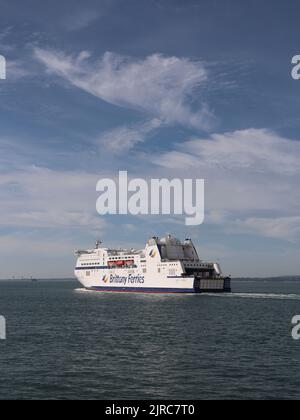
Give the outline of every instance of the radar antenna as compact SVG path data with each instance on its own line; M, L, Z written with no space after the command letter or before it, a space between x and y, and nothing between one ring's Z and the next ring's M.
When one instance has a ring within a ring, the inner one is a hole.
M96 249L99 249L102 243L102 241L98 240L96 242Z

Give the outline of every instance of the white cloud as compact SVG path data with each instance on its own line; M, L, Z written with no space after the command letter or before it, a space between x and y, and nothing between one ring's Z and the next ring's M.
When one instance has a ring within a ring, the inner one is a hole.
M206 186L206 216L205 223L216 225L228 233L254 233L259 236L278 238L293 241L300 238L299 220L300 208L300 141L287 139L267 130L250 129L223 134L215 134L206 139L195 139L180 144L172 151L159 155L152 156L152 162L160 168L159 172L164 176L173 177L191 177L204 178Z
M186 58L168 57L158 54L154 54L143 59L134 59L118 55L107 51L100 60L92 62L89 52L83 52L76 57L57 51L41 49L35 49L35 58L45 65L49 73L55 74L63 78L75 86L111 104L134 109L141 111L154 118L158 118L167 124L180 124L188 127L209 130L213 121L213 115L205 104L201 104L198 110L192 110L189 104L190 96L198 92L201 97L201 86L206 84L208 77L204 64L198 61L193 61Z
M180 150L167 153L160 158L158 162L161 166L170 167L177 167L180 162L191 167L200 165L205 167L229 169L242 170L256 171L262 173L277 173L285 175L294 175L300 173L300 141L296 141L281 137L274 133L267 130L259 129L249 129L223 134L215 134L207 139L197 139L186 142L180 147Z
M104 220L97 216L95 208L96 195L95 188L99 175L91 175L78 172L66 172L52 171L47 169L35 168L26 168L21 171L15 171L8 174L0 175L0 198L1 202L0 217L0 226L6 227L10 226L16 228L49 228L60 229L62 228L75 230L80 229L100 230L106 227Z
M92 246L93 241L104 236L110 226L109 222L96 214L95 203L97 197L95 187L100 174L93 175L75 171L63 172L34 167L26 167L18 170L12 170L6 174L0 174L0 251L2 258L1 278L12 276L48 276L52 277L71 276L73 271L75 260L74 250L78 248ZM18 255L18 261L16 265L16 255Z
M110 152L117 155L121 154L133 148L136 144L144 142L147 137L155 130L162 126L162 122L158 119L154 119L146 123L137 124L130 126L126 126L118 127L110 131L103 133L95 142L103 147L104 147Z
M174 150L169 152L164 153L159 156L156 156L152 159L153 163L167 169L173 169L173 170L178 168L179 170L183 168L190 170L194 167L199 167L199 158L189 153L182 152L177 150Z
M237 233L248 233L267 237L272 238L287 239L292 241L300 237L300 216L295 217L266 218L249 218L243 221L239 220L234 223L229 230L230 232Z
M28 67L24 61L20 60L8 60L7 63L7 79L15 81L26 77L35 75L34 71Z
M180 145L175 150L161 155L139 155L140 169L133 175L145 178L204 178L206 186L206 216L205 223L215 225L224 232L237 233L253 233L262 236L294 240L300 235L297 225L300 212L300 197L299 142L280 137L266 130L247 130L221 135L212 135L210 139L189 141ZM13 170L8 174L0 175L0 198L1 202L0 217L2 226L83 230L96 226L104 230L107 224L95 214L95 205L96 197L95 186L100 177L116 177L117 168L108 174L99 173L89 174L75 171L71 172L62 172L39 168L26 168L21 171ZM105 142L107 149L122 152L141 139L139 129L142 133L141 138L148 130L161 123L152 121L137 128L133 126L132 131L120 130L115 136L109 132L97 141Z

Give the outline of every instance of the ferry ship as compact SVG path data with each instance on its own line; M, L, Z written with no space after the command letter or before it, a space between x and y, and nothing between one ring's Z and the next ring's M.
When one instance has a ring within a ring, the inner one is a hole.
M161 240L157 237L150 238L144 250L109 249L102 247L102 243L98 241L94 249L76 251L77 261L75 272L76 277L86 290L105 292L157 293L214 293L231 292L231 278L223 275L219 263L201 261L191 239L187 239L183 242L169 235Z

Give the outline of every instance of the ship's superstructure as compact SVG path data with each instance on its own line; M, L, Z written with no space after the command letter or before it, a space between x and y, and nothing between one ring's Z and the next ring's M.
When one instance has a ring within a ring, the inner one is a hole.
M201 261L193 243L189 238L183 242L169 235L165 238L161 239L154 237L149 240L144 250L107 249L102 247L100 242L97 242L95 249L78 251L76 253L78 257L75 274L79 281L86 289L107 292L175 293L214 293L231 291L231 279L222 275L219 263Z

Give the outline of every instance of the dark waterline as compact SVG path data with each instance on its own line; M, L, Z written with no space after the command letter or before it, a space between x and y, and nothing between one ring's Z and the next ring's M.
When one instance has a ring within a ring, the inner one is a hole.
M300 282L233 282L235 296L141 295L104 294L75 291L78 286L76 282L9 282L0 282L0 314L7 318L7 341L0 341L0 399L231 399L279 399L300 399L300 343L291 339L291 318L300 312Z

